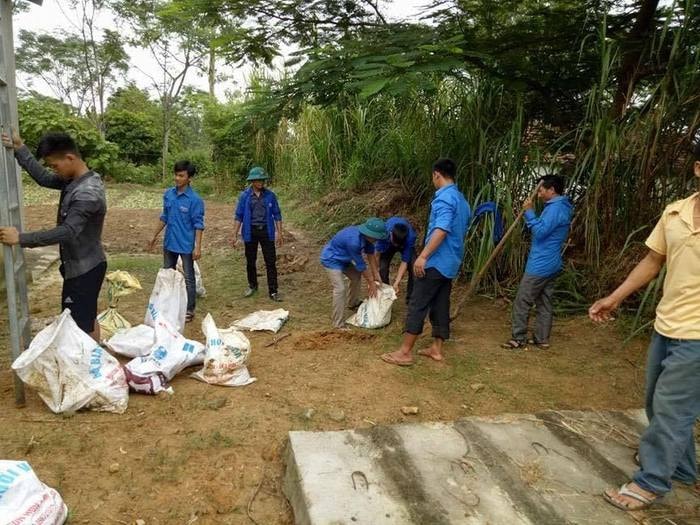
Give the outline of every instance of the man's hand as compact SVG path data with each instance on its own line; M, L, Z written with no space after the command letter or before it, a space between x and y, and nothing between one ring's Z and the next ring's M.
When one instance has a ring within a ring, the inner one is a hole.
M532 209L534 208L534 204L532 199L529 197L525 199L525 200L523 203L523 209L527 210Z
M392 286L397 296L399 295L400 285L400 283L399 282L395 282Z
M234 235L234 236L232 239L230 245L231 243L232 248L236 249L239 241L238 235Z
M12 129L12 136L11 136L4 132L2 133L1 138L3 145L8 148L13 149L18 149L24 145L24 144L20 136L16 130Z
M588 312L591 320L598 322L609 321L612 317L612 314L618 307L621 302L611 295L597 301L590 307Z
M373 281L369 281L368 284L368 296L371 297L376 297L378 294L378 289L375 282Z
M283 236L282 232L278 232L278 233L276 237L276 244L278 248L281 248L282 247L284 243Z
M414 275L419 278L423 278L425 275L425 266L427 262L426 258L420 255L416 260L414 264Z
M2 243L10 246L19 244L19 234L18 230L14 227L2 227L0 230L0 243Z
M156 238L154 238L146 244L146 251L149 252L153 252L155 248Z
M201 247L199 246L195 246L195 248L192 254L193 260L194 261L196 261L200 259L201 257Z

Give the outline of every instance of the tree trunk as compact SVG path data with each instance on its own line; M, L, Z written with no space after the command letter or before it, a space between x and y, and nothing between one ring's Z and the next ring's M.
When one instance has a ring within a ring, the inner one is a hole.
M642 0L633 26L623 44L623 52L622 61L618 77L618 84L612 107L612 115L616 118L623 116L639 79L638 74L643 50L646 44L648 35L653 27L654 17L660 0Z
M208 80L209 88L209 93L212 98L215 98L215 83L216 75L215 77L216 69L216 57L214 48L211 45L209 52Z

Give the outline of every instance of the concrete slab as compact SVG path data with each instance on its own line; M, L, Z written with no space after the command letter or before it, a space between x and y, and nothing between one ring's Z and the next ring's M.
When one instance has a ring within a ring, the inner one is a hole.
M606 504L599 495L606 487L624 483L635 469L632 456L646 421L642 411L618 412L580 412L568 411L486 418L469 418L450 423L412 424L333 432L290 432L284 490L293 508L297 525L398 525L487 524L496 525L601 524L622 525L638 523L644 512L631 516ZM688 518L688 507L697 507L700 501L690 490L679 488L663 509L663 518L677 524L698 522Z

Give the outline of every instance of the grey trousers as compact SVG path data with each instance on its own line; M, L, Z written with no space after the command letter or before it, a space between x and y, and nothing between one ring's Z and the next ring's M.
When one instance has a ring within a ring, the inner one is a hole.
M527 336L529 313L534 304L536 311L536 322L533 334L536 342L541 343L549 343L549 340L553 318L552 296L557 275L546 277L540 277L528 274L524 274L519 286L512 310L512 338L517 341L525 341Z
M353 265L343 270L336 270L325 268L331 282L333 290L332 297L332 322L334 327L339 328L344 326L345 322L345 310L346 306L354 306L360 302L359 298L361 279L361 273ZM346 286L345 277L349 279L349 294Z

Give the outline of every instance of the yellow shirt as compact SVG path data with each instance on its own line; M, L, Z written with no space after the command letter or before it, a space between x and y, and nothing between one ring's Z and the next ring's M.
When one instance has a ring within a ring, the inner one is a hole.
M695 229L693 217L695 202L700 194L696 193L689 198L677 201L667 206L654 229L646 241L646 245L653 251L666 256L666 273L663 290L663 295L656 309L655 330L668 338L700 340L700 229Z

